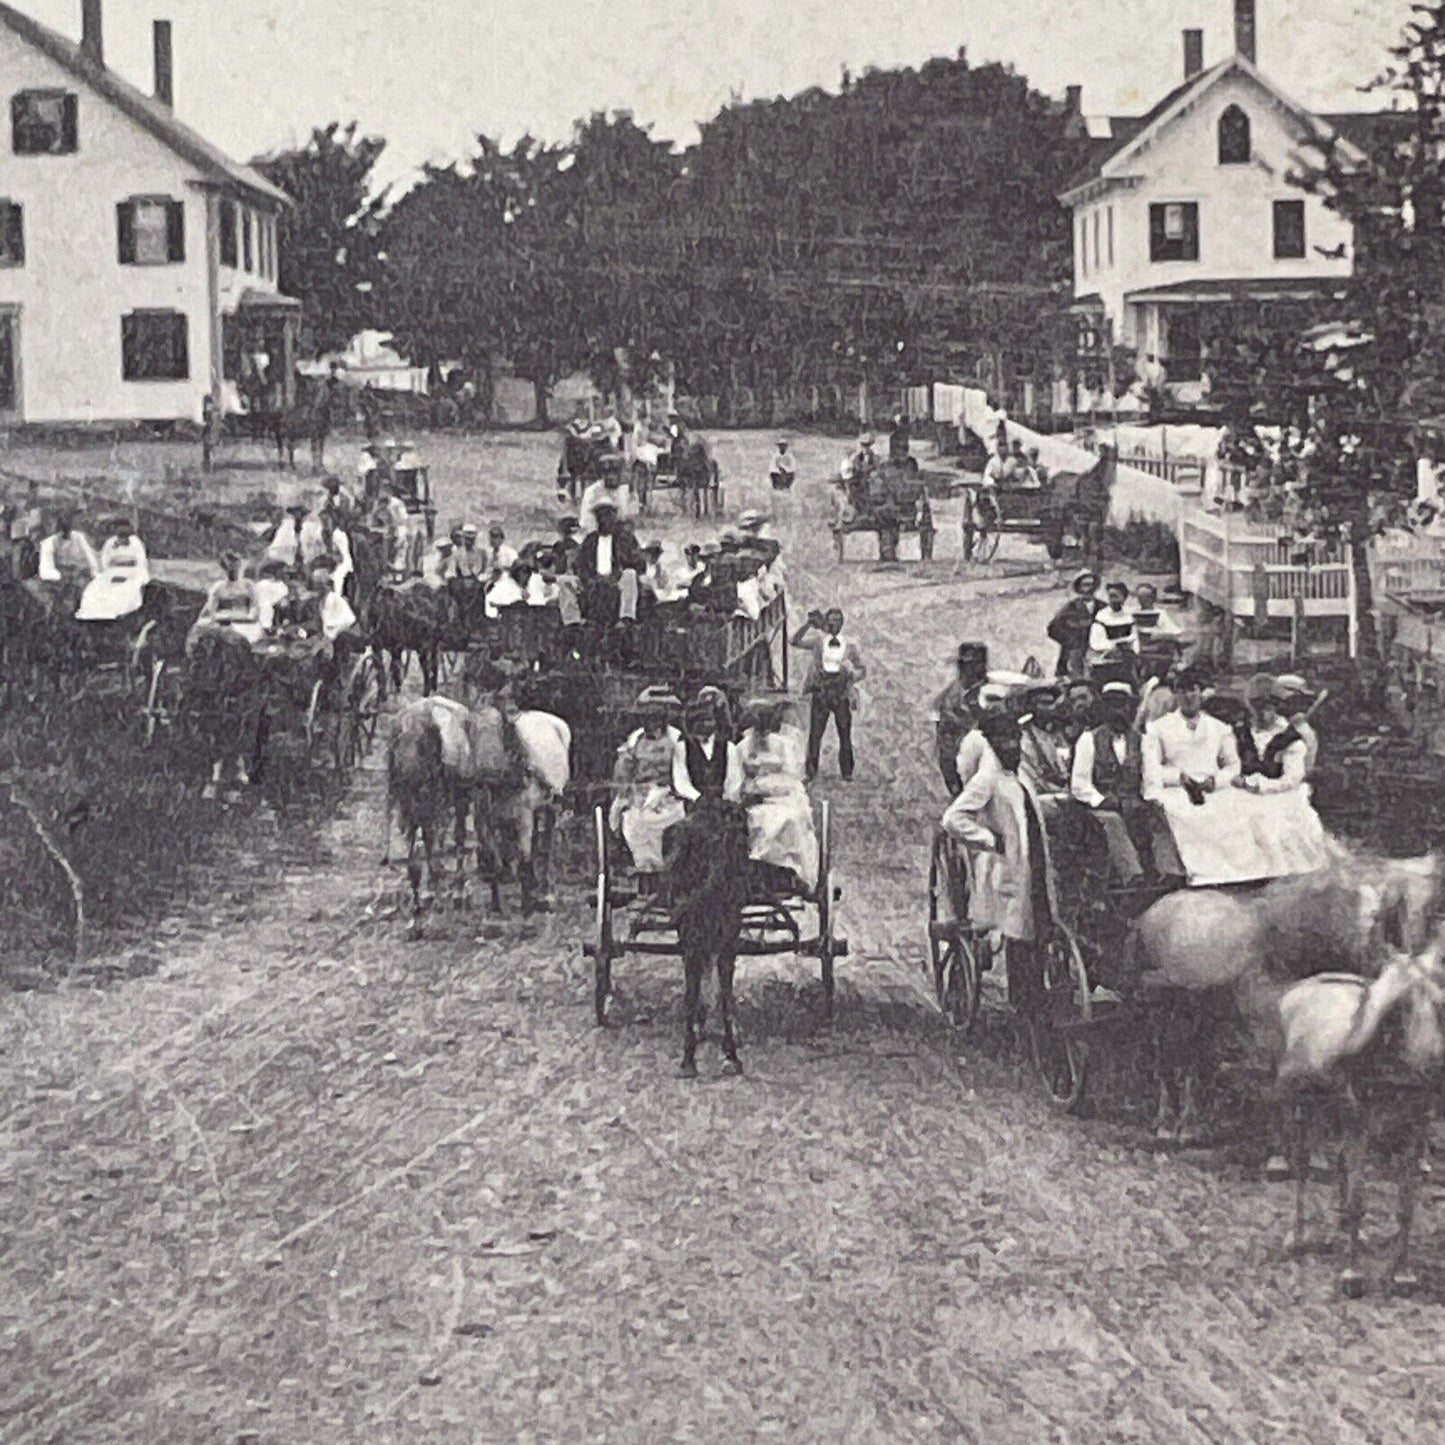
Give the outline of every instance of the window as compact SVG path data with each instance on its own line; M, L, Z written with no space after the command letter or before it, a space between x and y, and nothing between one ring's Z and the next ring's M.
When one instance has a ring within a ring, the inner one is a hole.
M127 381L156 381L185 380L189 377L188 324L186 314L172 311L146 310L133 312L122 317L123 378Z
M220 264L236 269L239 263L238 218L238 209L234 201L222 198L219 209L219 235Z
M18 155L46 155L69 154L76 151L78 142L78 101L76 95L57 91L29 91L16 94L12 99L12 141L14 153Z
M1281 200L1273 203L1273 251L1275 259L1303 259L1306 255L1305 209L1303 200Z
M1107 258L1110 268L1114 265L1115 258L1114 245L1114 214L1113 205L1107 207Z
M118 254L121 265L160 265L183 262L185 258L184 203L164 197L140 197L118 203L117 210Z
M0 267L16 267L24 264L25 255L22 205L8 201L0 201Z
M254 218L250 210L243 210L241 214L241 235L243 254L243 264L245 271L250 272L254 271Z
M1088 274L1088 266L1087 243L1088 238L1086 218L1081 217L1079 221L1079 230L1078 249L1080 261L1081 273L1085 278Z
M1150 205L1150 261L1194 261L1199 259L1198 203L1186 202L1182 203L1158 203Z
M1238 105L1231 105L1223 112L1218 123L1218 160L1221 165L1248 164L1251 159L1251 125L1248 117Z
M1101 262L1100 238L1101 234L1101 217L1100 212L1096 210L1093 217L1093 249L1095 270L1099 269Z

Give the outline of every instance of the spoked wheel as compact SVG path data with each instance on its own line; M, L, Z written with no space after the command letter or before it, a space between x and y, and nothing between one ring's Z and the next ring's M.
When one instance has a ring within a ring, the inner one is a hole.
M929 956L933 985L941 1009L956 1029L968 1033L976 1021L980 1000L980 972L978 956L967 930L967 876L947 836L941 833L935 839L931 858L928 889L928 928Z
M346 688L346 711L344 717L345 748L342 766L354 766L367 756L375 742L381 711L382 685L381 666L375 654L368 648L353 666Z
M326 719L324 709L324 682L318 678L313 684L309 698L304 727L305 742L308 758L314 760L323 740L326 729Z
M603 808L599 805L594 811L597 864L593 936L583 951L592 957L594 976L594 1010L597 1027L605 1026L607 1005L611 992L611 967L615 947L606 815Z
M975 529L974 550L974 559L984 563L992 562L999 548L1000 536L997 516L986 516L981 518Z
M1038 1016L1029 1020L1030 1043L1033 1060L1053 1105L1064 1113L1076 1112L1083 1102L1087 1081L1088 1043L1073 1025L1090 1022L1092 1015L1091 991L1082 954L1071 931L1055 922L1043 946L1043 974L1045 1000Z
M153 658L143 704L143 742L146 747L153 746L162 728L169 728L176 717L180 702L181 675L160 658Z
M127 646L124 665L127 690L133 692L142 687L148 687L152 670L155 640L153 635L156 627L155 620L147 619Z

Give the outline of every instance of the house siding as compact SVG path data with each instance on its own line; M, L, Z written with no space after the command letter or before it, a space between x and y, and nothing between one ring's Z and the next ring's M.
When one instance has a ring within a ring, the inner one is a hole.
M211 246L208 198L200 172L72 73L0 26L0 126L0 196L24 206L25 264L0 270L0 306L18 309L19 420L49 423L199 419L212 378L214 333L207 269ZM188 317L189 377L182 381L126 382L122 370L122 315L144 309L179 311ZM136 195L165 195L183 203L185 222L185 262L161 266L122 265L118 259L116 204ZM13 153L8 102L16 92L30 89L62 90L79 95L78 149L69 156L19 156ZM232 309L243 288L274 290L274 283L256 274L221 272L222 309Z

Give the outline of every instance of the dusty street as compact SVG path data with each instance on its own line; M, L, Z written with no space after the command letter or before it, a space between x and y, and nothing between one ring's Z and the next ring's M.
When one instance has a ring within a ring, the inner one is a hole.
M142 1442L880 1441L1084 1442L1364 1442L1442 1439L1441 1223L1427 1203L1418 1253L1427 1288L1411 1303L1338 1301L1332 1260L1281 1255L1288 1194L1215 1157L1158 1157L1139 1148L1117 1111L1087 1122L1056 1117L1005 1044L957 1049L921 989L927 845L942 802L926 708L959 639L986 639L1001 667L1052 656L1042 628L1059 595L1037 552L1007 542L993 576L955 578L952 511L941 511L940 560L926 570L833 559L822 476L843 445L802 439L799 487L778 506L793 611L840 602L872 668L859 730L859 780L842 786L827 752L818 792L832 799L850 957L840 963L838 1023L824 1028L813 965L741 965L744 1079L720 1078L711 1045L696 1085L678 1079L680 966L624 958L610 1029L592 1027L590 973L581 954L589 884L584 830L565 838L562 910L536 924L448 912L414 945L391 912L401 877L380 871L381 750L308 854L277 842L143 941L160 963L154 977L0 997L0 1437L7 1441ZM553 453L532 437L429 445L443 516L502 517L513 540L550 526ZM765 480L766 435L718 438L730 512L774 502ZM1373 1194L1376 1243L1391 1231L1383 1188ZM640 535L684 535L672 518Z

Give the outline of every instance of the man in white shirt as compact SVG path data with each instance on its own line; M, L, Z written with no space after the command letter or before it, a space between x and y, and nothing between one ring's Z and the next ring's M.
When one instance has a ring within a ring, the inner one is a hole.
M1141 646L1156 640L1165 641L1182 638L1182 629L1172 615L1159 605L1157 589L1152 583L1141 583L1136 590L1135 600L1131 609Z
M66 511L58 515L56 532L45 537L40 543L36 576L28 585L47 606L74 607L85 587L99 573L99 561L88 537L73 526L74 512Z
M489 528L488 539L488 549L490 554L491 570L494 575L509 571L518 561L518 552L506 542L504 529L500 523L495 523Z
M474 524L464 524L453 532L454 544L450 575L465 581L484 581L489 577L491 570L489 557L486 550L477 545L478 529Z
M857 685L866 678L867 670L857 645L842 635L844 613L835 607L823 614L813 610L792 638L792 645L813 653L803 691L811 698L805 782L816 777L822 740L831 717L837 734L839 769L843 781L852 780L855 761L852 740L852 722L857 703Z
M584 534L596 529L596 513L599 502L607 502L612 506L620 522L627 522L632 514L632 499L630 486L623 478L622 470L617 467L607 467L597 479L587 485L583 492L579 508L579 524Z
M795 460L789 449L789 444L786 438L777 438L776 450L770 461L770 484L774 490L791 490L796 478L796 467Z

